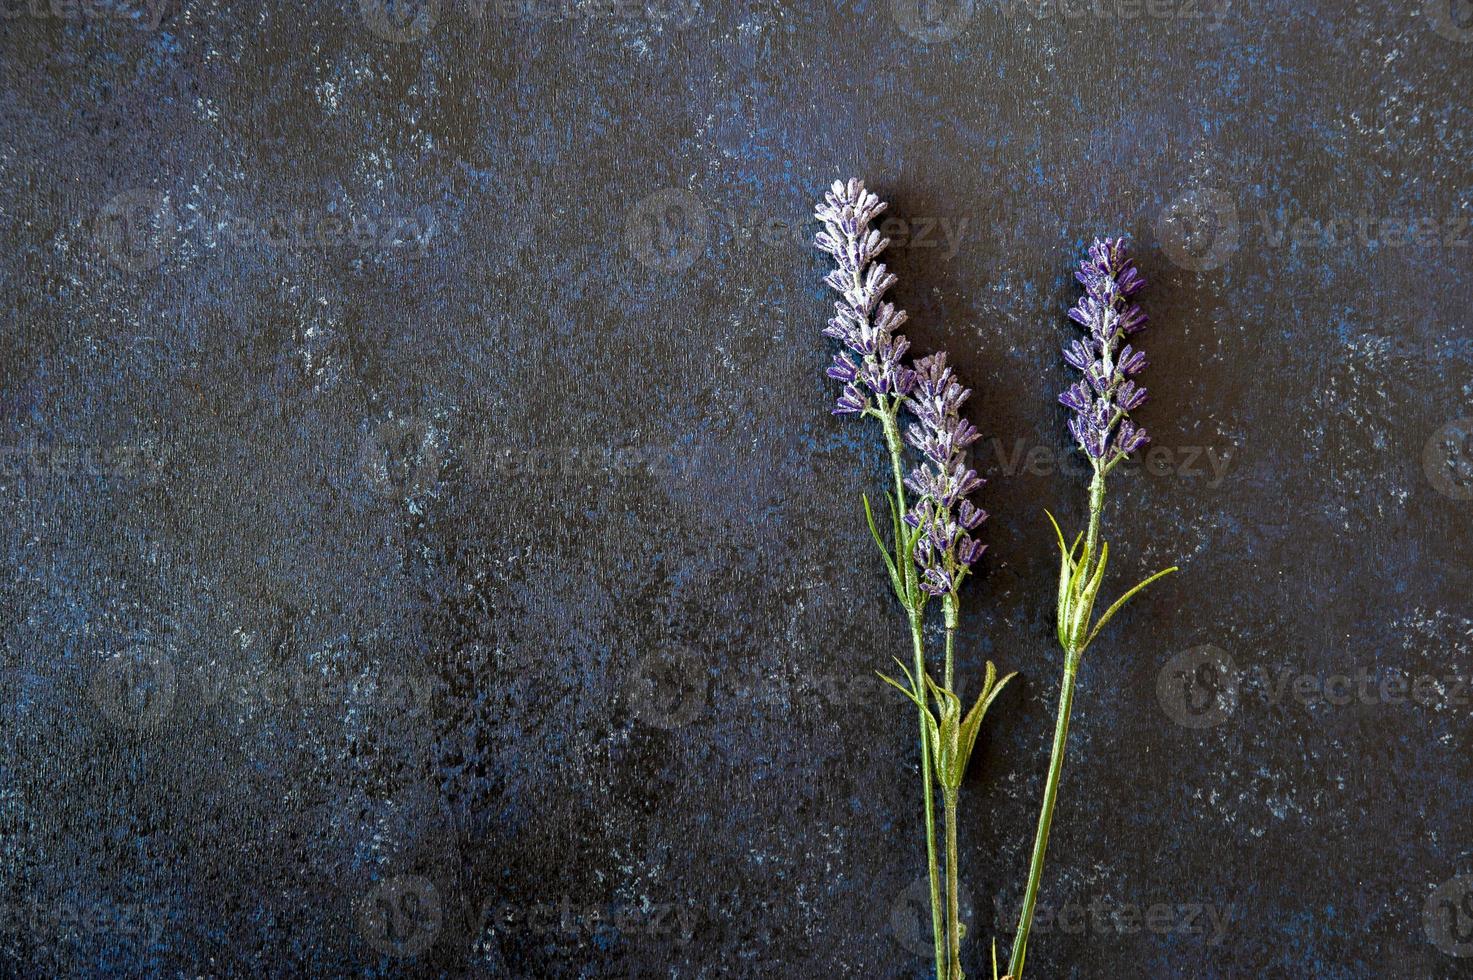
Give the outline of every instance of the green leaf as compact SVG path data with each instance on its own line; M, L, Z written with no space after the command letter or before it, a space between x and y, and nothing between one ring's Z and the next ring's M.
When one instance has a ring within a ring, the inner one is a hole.
M1065 552L1066 550L1062 533L1058 524L1052 513L1045 508L1045 513L1055 531L1060 551ZM1068 549L1071 554L1073 549Z
M1071 603L1078 599L1090 570L1093 556L1092 550L1087 540L1080 551L1078 559L1072 562L1072 571L1069 588L1071 595Z
M876 671L877 676L883 681L896 689L912 701L919 705L920 703L911 692L910 690L891 677L880 672Z
M1062 533L1057 522L1051 513L1045 508L1045 513L1055 531L1061 557L1056 614L1057 633L1061 646L1068 647L1067 625L1070 621L1070 614L1073 602L1073 583L1076 571L1076 567L1073 556L1083 537L1082 533L1077 536L1072 547L1066 548Z
M954 692L938 684L926 673L925 678L927 687L941 709L943 718L950 717L960 717L960 699Z
M1081 652L1086 644L1079 642L1086 636L1094 604L1107 566L1109 553L1108 543L1102 543L1100 549L1100 557L1092 573L1077 597L1077 605L1072 611L1070 638L1075 641L1075 645Z
M940 770L939 765L943 743L941 727L933 711L922 702L916 701L921 707L922 717L926 725L928 742L930 749L930 758L933 769L933 774L939 775Z
M897 658L893 658L906 677L909 687L903 685L891 678L877 671L877 676L898 690L924 710L928 710L917 689L914 677L904 663Z
M1011 673L997 681L997 668L990 660L986 666L986 677L983 689L973 707L960 725L961 766L963 773L974 747L980 730L980 725L990 706L1001 692L1003 688L1017 673Z
M1017 676L1017 672L1012 672L1000 678L994 685L990 679L996 676L996 667L989 661L987 665L989 681L989 686L985 702L981 707L984 713L1001 693L1005 685Z
M890 554L888 549L878 532L867 496L862 494L864 509L867 522L873 538L883 557L894 591L902 603L906 602L907 597L894 561Z
M944 789L953 790L959 788L965 762L960 753L960 725L961 705L959 697L952 691L937 684L927 675L923 678L940 711L940 716L937 729L937 750L933 758L936 779Z
M886 494L891 520L893 540L897 543L897 548L904 537L903 530L902 516L899 511L896 499L893 493L887 490Z
M1121 608L1135 595L1156 580L1179 570L1176 565L1158 572L1141 582L1126 593L1113 604L1108 609L1095 625L1089 635L1085 645L1087 647L1116 613Z
M917 582L914 593L910 598L911 607L918 611L923 609L929 595L919 588L915 566L915 554L919 540L925 529L923 525L905 535L904 561L907 569L911 572L910 581Z
M904 663L897 658L893 658L904 673L911 687L908 689L891 678L877 672L878 676L905 695L919 707L927 729L927 742L929 743L932 761L936 759L940 748L941 741L937 723L933 713L920 695L920 688L914 676ZM930 680L928 676L923 675L928 684Z

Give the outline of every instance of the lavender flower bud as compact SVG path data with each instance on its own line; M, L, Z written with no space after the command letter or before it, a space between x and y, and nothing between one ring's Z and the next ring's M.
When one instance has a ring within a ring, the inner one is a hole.
M887 205L865 189L862 181L853 178L847 182L836 181L814 213L825 227L814 239L817 247L833 256L837 267L825 276L825 282L843 297L823 334L839 341L861 358L857 365L841 353L826 374L846 384L833 414L864 414L876 408L866 391L883 399L908 396L915 383L914 373L903 361L910 342L898 331L908 316L889 302L881 302L884 294L897 280L882 263L871 264L891 242L868 225Z
M916 551L916 561L922 572L920 586L934 597L954 592L986 548L969 535L987 516L966 498L984 483L966 463L967 449L981 434L958 413L971 393L957 382L943 352L922 359L915 364L915 385L906 405L919 421L906 429L906 441L921 453L923 461L906 479L906 485L919 496L916 504L904 518L909 527L923 530Z
M1086 292L1067 315L1087 332L1085 339L1072 341L1062 352L1066 363L1083 373L1084 381L1074 383L1059 396L1059 401L1077 414L1068 423L1070 434L1098 469L1108 469L1149 441L1148 434L1129 419L1127 414L1146 402L1147 390L1129 379L1147 367L1146 355L1121 341L1144 327L1148 319L1142 310L1129 300L1147 284L1132 262L1123 239L1096 239L1075 275Z

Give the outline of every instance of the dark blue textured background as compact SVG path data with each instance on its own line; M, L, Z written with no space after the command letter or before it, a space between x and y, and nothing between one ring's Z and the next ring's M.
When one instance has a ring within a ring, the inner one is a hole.
M968 692L985 657L1023 675L994 708L964 796L969 974L983 975L986 940L1012 930L1046 762L1059 664L1050 621L1056 557L1042 507L1077 526L1085 497L1056 402L1074 256L1094 234L1132 235L1148 278L1152 457L1114 484L1107 517L1112 593L1162 564L1184 566L1121 615L1086 659L1029 974L1038 977L1473 977L1473 846L1470 734L1473 304L1473 13L1466 0L1353 4L1171 0L563 3L229 4L166 0L156 9L34 1L0 17L1 489L5 511L0 598L0 974L101 976L924 977L913 715L872 676L907 645L857 506L885 484L878 432L829 416L824 259L809 246L811 205L832 178L859 174L891 202L892 264L918 349L947 348L971 385L990 549L969 596L959 649Z

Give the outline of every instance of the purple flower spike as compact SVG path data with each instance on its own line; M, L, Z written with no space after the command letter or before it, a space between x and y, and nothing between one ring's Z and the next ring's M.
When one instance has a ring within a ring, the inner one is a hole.
M825 282L843 297L823 334L839 341L862 359L857 366L842 353L826 373L846 385L833 413L862 415L883 410L885 400L908 396L915 383L914 372L903 362L910 342L897 332L907 319L907 314L881 298L896 280L883 263L873 262L891 242L869 227L870 222L886 209L886 204L865 188L862 180L836 181L814 213L825 227L815 238L815 245L832 256L837 267L826 275ZM877 405L865 390L879 397Z
M909 425L905 440L923 456L923 461L908 477L905 484L920 497L905 519L909 527L925 529L916 550L916 561L922 572L920 586L933 596L955 594L965 576L986 548L969 535L987 516L966 498L985 483L967 464L967 449L981 434L959 412L971 393L957 381L943 351L915 363L915 386L906 404L919 422Z
M842 297L823 334L842 343L858 360L840 352L825 373L845 386L833 412L840 415L872 415L884 420L891 434L902 403L918 420L905 431L905 441L922 455L922 462L904 478L904 484L917 498L901 518L917 535L915 553L920 587L932 596L954 595L986 547L969 535L987 516L967 498L984 483L967 464L967 448L979 438L979 431L959 415L970 393L956 378L941 352L907 366L905 358L911 344L899 331L908 315L882 299L896 279L877 258L890 243L868 225L887 207L858 180L836 181L814 213L825 229L816 236L815 245L833 257L836 266L823 280ZM1079 343L1080 366L1089 364L1090 349Z
M1131 379L1147 366L1145 354L1122 341L1145 326L1148 317L1131 300L1146 284L1130 257L1123 239L1095 239L1075 276L1086 291L1067 315L1088 334L1084 339L1072 341L1063 353L1065 361L1085 376L1060 395L1058 400L1076 414L1069 422L1069 432L1097 469L1106 471L1150 441L1145 431L1129 419L1128 414L1147 401L1147 390Z

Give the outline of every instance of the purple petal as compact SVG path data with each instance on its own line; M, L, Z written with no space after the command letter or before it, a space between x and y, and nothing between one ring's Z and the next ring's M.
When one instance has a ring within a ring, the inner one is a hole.
M1133 350L1130 345L1126 345L1121 352L1117 370L1127 376L1133 376L1145 368L1148 364L1144 352Z
M1089 347L1083 342L1079 340L1073 340L1069 346L1062 351L1066 363L1080 371L1086 371L1093 359L1093 355Z
M1116 391L1116 403L1122 410L1127 412L1135 410L1147 401L1148 394L1145 388L1137 385L1134 381L1127 381Z
M1093 400L1090 395L1089 391L1083 383L1076 382L1063 392L1059 397L1059 401L1067 407L1077 412L1087 412Z
M858 376L858 368L849 358L846 354L840 353L835 356L831 367L825 372L828 377L847 384L853 382Z

